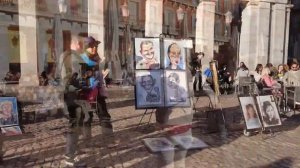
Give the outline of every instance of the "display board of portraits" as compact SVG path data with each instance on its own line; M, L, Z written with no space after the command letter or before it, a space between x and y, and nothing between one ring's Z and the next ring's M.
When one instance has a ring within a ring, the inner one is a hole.
M159 38L135 38L135 53L134 57L135 63L135 75L136 79L135 92L136 108L139 109L146 108L169 107L189 107L191 103L190 102L188 88L188 83L186 75L186 55L183 40L165 39L161 42Z
M247 130L255 129L259 129L263 127L265 128L282 125L277 106L274 99L273 95L266 95L262 96L239 97L239 100L242 108L243 114L244 117Z
M19 126L18 108L17 103L17 99L14 97L0 97L0 120L1 134L8 136L22 134L21 130Z

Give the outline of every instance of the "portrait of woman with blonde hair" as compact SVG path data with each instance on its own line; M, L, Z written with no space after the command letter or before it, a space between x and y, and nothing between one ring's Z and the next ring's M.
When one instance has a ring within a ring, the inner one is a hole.
M18 124L18 120L17 113L15 109L12 101L5 100L1 102L0 103L0 125L14 125Z

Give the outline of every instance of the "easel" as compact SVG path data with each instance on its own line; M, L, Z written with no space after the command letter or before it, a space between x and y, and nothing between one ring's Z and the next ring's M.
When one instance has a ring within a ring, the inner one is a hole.
M218 105L220 110L223 122L223 124L216 124L219 126L223 126L225 127L221 129L225 131L220 133L224 133L224 135L222 136L226 137L227 133L226 126L226 122L224 112L221 103L220 98L219 83L217 69L217 61L213 60L208 64L210 64L210 68L212 72L212 76L214 89L213 91L209 85L204 85L203 88L204 92L206 92L206 93L209 98L209 107L213 108L212 109L212 111L208 111L207 114L207 118L209 118L209 113L211 112L215 112L215 111L217 108ZM212 97L215 100L213 101L212 102Z
M150 116L147 123L145 124L148 125L149 125L153 114L155 110L155 109L145 109L145 110L141 118L137 127L135 128L138 129L142 123L143 118L148 114L150 114ZM151 112L149 111L151 110Z

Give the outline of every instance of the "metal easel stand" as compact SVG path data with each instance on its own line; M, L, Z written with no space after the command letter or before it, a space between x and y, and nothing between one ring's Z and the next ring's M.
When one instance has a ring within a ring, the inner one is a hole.
M142 124L143 118L148 114L150 114L150 116L147 123L146 122L147 127L149 125L153 114L155 110L156 109L145 109L145 110L141 118L137 127L135 128L138 129Z

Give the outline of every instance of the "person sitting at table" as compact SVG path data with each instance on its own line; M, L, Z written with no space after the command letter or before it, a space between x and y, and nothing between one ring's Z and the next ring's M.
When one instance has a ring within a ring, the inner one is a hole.
M288 72L288 69L285 68L288 68L284 65L286 64L282 64L278 65L278 70L276 78L277 79L281 81L283 78L286 72Z
M300 85L300 75L299 64L297 62L293 62L290 67L290 71L286 72L282 80L285 85Z
M271 70L267 67L263 67L265 68L262 71L262 82L264 86L264 87L268 88L272 88L271 89L272 94L280 100L281 100L282 96L283 96L281 88L282 88L281 84L277 82L277 81L273 79L272 74L270 71Z

